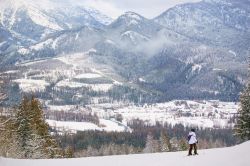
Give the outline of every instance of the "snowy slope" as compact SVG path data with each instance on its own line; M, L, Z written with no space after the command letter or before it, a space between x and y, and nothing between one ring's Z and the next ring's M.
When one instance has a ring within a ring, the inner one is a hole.
M14 37L20 40L22 44L33 44L41 41L45 39L53 33L58 32L65 30L74 29L84 26L103 28L106 25L110 24L112 21L112 19L93 8L73 3L70 1L60 1L60 3L56 0L43 0L39 1L25 0L0 0L0 26Z
M95 166L155 166L164 166L168 165L173 166L248 166L250 162L249 154L250 142L249 141L237 146L227 148L215 149L203 150L199 151L199 156L192 156L190 157L186 156L187 152L160 153L150 154L132 155L128 155L101 157L95 157L72 159L45 160L22 160L8 159L0 158L0 165L3 166L35 166L33 165L40 166L53 166L58 165L62 166L75 165L73 166L81 165L90 166L88 165Z
M249 35L249 26L250 20L249 5L249 1L225 0L204 0L197 3L189 3L175 6L175 7L168 10L159 16L155 18L156 22L168 28L176 31L195 40L199 40L205 43L205 42L213 44L218 43L221 45L229 46L236 50L239 49L238 46L234 47L234 43L242 42L246 39L244 38ZM248 48L249 46L247 41L245 44L241 44L242 49ZM244 35L246 32L248 35ZM248 38L245 40L250 40Z
M74 28L75 23L74 21L82 22L86 24L92 24L90 23L97 24L95 21L105 25L112 23L112 19L93 8L73 3L69 1L60 1L60 3L54 0L43 0L39 1L25 0L14 1L16 0L2 0L0 3L1 6L0 11L0 16L1 24L10 28L17 22L22 21L17 19L17 11L20 10L26 11L32 21L37 24L54 30L61 30L67 28L61 23L64 21L68 21L65 23L68 28ZM10 17L8 17L8 13L11 13ZM9 23L9 26L5 25Z

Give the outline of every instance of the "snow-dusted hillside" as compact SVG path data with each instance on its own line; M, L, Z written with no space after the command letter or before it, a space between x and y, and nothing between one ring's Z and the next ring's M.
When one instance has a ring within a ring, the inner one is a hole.
M218 149L200 150L198 156L186 156L188 152L182 152L160 153L151 154L129 155L98 157L81 158L73 159L37 160L24 160L10 159L0 158L0 165L3 166L35 166L33 165L40 166L56 166L54 165L65 166L73 165L76 166L81 165L90 166L126 166L164 166L168 165L175 166L248 166L250 162L249 153L250 145L249 141L242 144L232 147Z
M197 3L190 3L179 5L175 7L168 10L159 16L155 18L155 21L164 26L174 30L195 40L201 40L205 43L215 44L220 43L220 45L227 45L232 48L236 50L240 50L249 46L246 41L245 45L239 45L242 47L235 47L235 43L244 42L244 31L249 33L249 21L250 16L249 11L249 1L225 0L204 0Z
M155 125L157 121L163 124L166 123L173 125L178 124L182 124L185 126L193 126L203 128L231 128L234 124L234 117L238 108L238 103L232 102L222 102L218 100L198 100L194 101L188 100L174 100L166 102L152 104L136 105L129 101L129 96L121 101L117 98L110 95L117 92L119 96L119 90L128 84L111 68L107 65L101 64L97 65L92 56L97 52L94 48L84 53L77 53L24 63L17 65L23 70L15 70L15 72L8 72L0 73L1 76L10 76L13 80L13 84L16 84L21 93L34 93L42 102L45 110L58 112L62 111L76 114L80 112L83 114L87 112L93 115L95 114L101 119L111 120L118 114L122 115L123 119L122 129L105 128L100 128L94 124L84 123L84 121L72 122L62 122L50 123L51 126L62 128L69 130L94 130L119 131L125 131L128 123L135 119L139 119L150 125ZM65 119L56 119L52 116L46 118L52 120L63 121ZM199 66L193 66L194 70L199 70ZM74 121L74 119L69 119L66 121ZM125 98L127 94L122 94ZM146 81L141 78L140 81ZM131 82L129 85L134 86ZM49 97L42 96L45 94Z

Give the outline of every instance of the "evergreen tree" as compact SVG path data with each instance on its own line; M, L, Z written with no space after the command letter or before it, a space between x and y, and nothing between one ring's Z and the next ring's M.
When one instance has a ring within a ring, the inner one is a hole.
M160 149L160 148L159 144L157 140L154 140L152 133L150 132L147 136L145 148L143 150L144 153L154 153L159 151Z
M2 77L0 77L0 106L2 103L7 97L6 93L4 91L5 88L4 87L5 82L4 81Z
M238 117L235 130L236 131L236 135L238 135L241 139L245 140L249 140L250 138L250 82L247 86L247 87L243 92L240 97L240 107L238 111Z
M74 156L74 151L72 147L68 146L64 151L64 158L73 158Z
M32 98L30 102L31 110L31 125L32 123L34 133L37 139L36 138L36 142L40 144L39 149L45 153L47 157L51 158L60 157L61 153L59 148L55 140L53 139L52 138L49 133L49 126L45 121L43 114L42 107L39 101L33 97Z
M17 129L17 137L18 145L20 148L22 152L21 156L25 158L29 158L31 155L31 148L28 141L32 139L32 133L30 117L29 112L29 101L27 97L24 97L21 104L20 104L16 117L15 125Z
M174 137L170 139L171 149L173 151L180 151L181 149L179 142L177 138L178 137Z
M21 152L21 150L18 145L16 139L17 141L17 135L15 131L15 129L13 125L13 119L11 118L6 119L6 117L0 117L0 122L4 122L0 124L4 125L0 128L0 136L1 134L0 141L0 156L6 157L19 158L20 156L19 152Z
M171 151L171 145L168 137L166 132L162 131L161 130L160 141L160 148L161 152L167 152Z
M24 97L22 101L16 114L14 125L17 130L16 132L17 134L17 141L19 146L21 150L21 155L20 153L21 158L52 158L61 157L61 151L58 146L55 140L50 136L49 131L49 127L45 120L43 116L42 108L40 102L36 99L33 96L31 100L30 100L26 97Z
M86 154L87 152L87 156L97 156L98 154L98 153L97 149L93 148L92 146L88 146L87 150Z
M184 151L188 149L187 140L186 142L185 138L181 138L181 140L179 142L180 146L179 144L181 150Z

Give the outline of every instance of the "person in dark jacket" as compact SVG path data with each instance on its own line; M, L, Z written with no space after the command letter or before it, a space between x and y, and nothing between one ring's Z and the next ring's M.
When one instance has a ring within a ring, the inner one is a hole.
M195 129L191 129L191 130L188 135L188 142L190 147L189 148L189 153L188 154L189 156L192 155L192 151L194 148L194 155L198 155L197 150L197 145L196 144L198 143L195 132Z

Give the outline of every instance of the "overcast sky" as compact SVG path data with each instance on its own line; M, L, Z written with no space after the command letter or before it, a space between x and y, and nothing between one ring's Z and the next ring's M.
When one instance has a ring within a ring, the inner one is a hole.
M92 7L94 7L102 12L107 15L113 18L116 18L123 13L127 11L132 11L140 14L148 18L152 18L157 16L169 8L170 8L178 4L190 2L197 2L201 0L80 0L80 2Z

